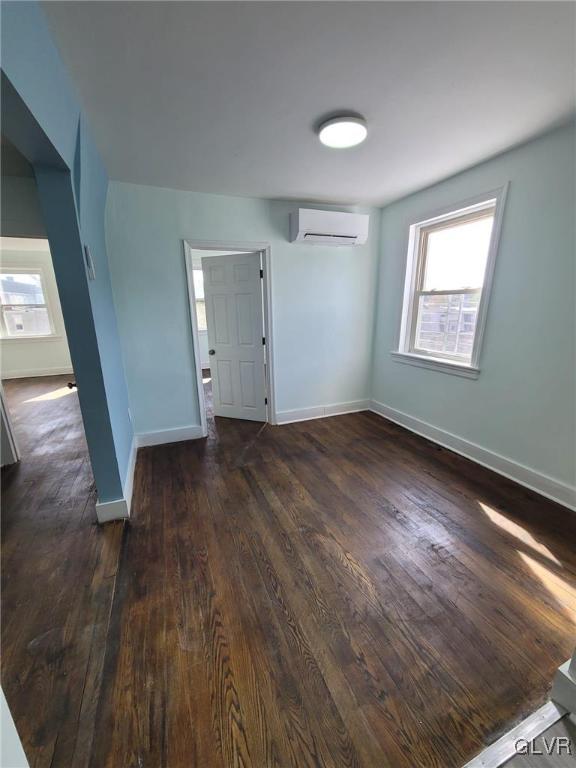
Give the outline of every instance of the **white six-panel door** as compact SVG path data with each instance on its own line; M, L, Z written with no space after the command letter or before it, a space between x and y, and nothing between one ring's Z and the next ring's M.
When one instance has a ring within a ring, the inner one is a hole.
M209 356L213 390L214 415L259 421L266 421L267 411L266 405L265 362L263 339L263 318L259 252L202 258L202 263L208 334Z

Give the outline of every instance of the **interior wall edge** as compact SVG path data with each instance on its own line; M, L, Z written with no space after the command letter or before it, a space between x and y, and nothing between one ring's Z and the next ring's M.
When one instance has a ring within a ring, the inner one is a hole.
M123 496L126 501L128 510L128 514L130 514L135 470L136 466L138 444L135 436L133 436L128 459L126 472L123 484Z

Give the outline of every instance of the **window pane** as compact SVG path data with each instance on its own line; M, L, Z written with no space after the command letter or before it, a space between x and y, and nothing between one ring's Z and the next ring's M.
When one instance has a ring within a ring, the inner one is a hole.
M23 336L38 336L49 335L52 333L47 309L45 307L39 308L27 308L23 307L22 309L8 308L3 309L4 318L7 335L12 337Z
M480 294L479 292L474 294L420 295L415 340L415 348L429 352L460 357L466 362L470 361L474 339Z
M425 269L422 290L436 290L443 291L482 287L490 240L493 222L493 215L465 222L447 228L432 230L428 232L425 260Z
M196 309L198 324L198 329L201 331L207 331L206 315L205 300L196 300Z
M13 305L42 304L46 304L42 288L41 278L40 274L18 274L2 273L0 276L0 298L3 304Z
M194 290L196 299L204 299L204 292L203 273L202 269L193 269L193 276Z

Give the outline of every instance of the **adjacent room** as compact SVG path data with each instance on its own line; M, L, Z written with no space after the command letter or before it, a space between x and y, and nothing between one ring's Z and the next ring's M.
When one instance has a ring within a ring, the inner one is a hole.
M0 288L0 364L2 383L2 735L1 768L563 768L576 760L576 8L575 2L306 1L1 1L2 193Z

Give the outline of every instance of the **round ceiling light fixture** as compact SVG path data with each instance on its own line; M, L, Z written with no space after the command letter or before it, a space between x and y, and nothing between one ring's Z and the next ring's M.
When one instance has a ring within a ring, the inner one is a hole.
M365 120L361 116L355 115L339 115L331 118L321 123L318 129L318 136L322 144L331 148L343 149L359 145L367 138L367 125Z

